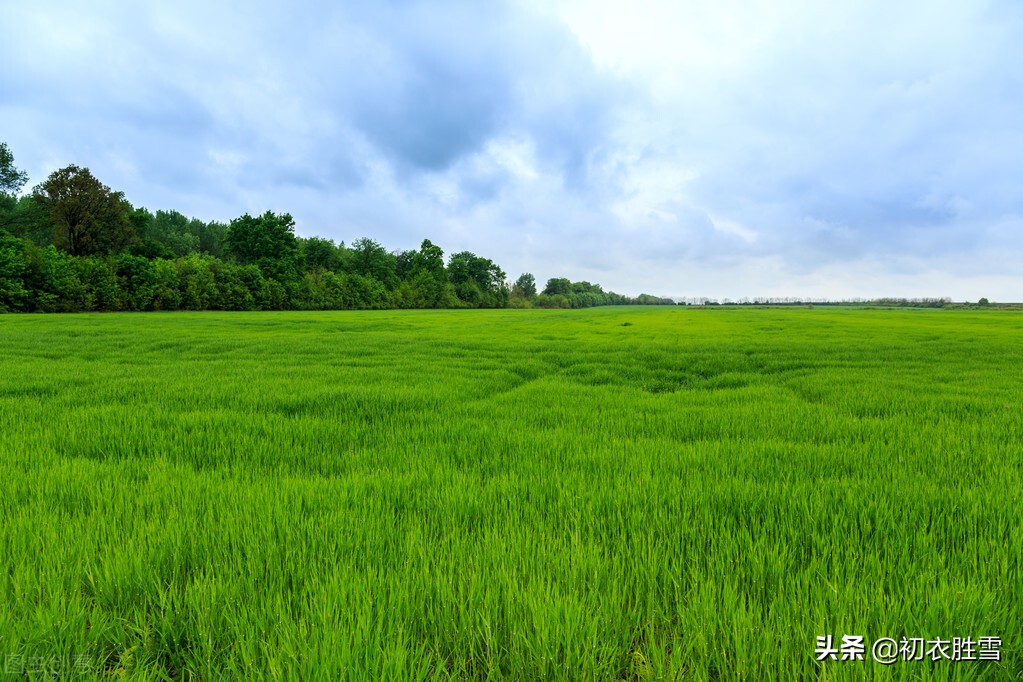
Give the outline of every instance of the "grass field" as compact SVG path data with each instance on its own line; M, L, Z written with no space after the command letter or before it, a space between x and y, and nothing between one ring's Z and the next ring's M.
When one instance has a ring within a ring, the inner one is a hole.
M616 308L579 311L495 311L148 314L0 317L0 654L7 677L92 679L577 680L1020 679L1023 669L1023 314L898 310ZM888 668L871 661L870 643L882 637L942 638L1000 636L1001 661L899 661ZM867 645L864 661L816 661L817 636L863 635Z

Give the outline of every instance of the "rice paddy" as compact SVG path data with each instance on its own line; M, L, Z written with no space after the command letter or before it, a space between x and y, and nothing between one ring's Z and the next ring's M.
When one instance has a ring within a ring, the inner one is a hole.
M0 317L0 669L11 679L595 680L1018 679L1023 676L1023 316L1006 311L683 308L542 310L26 315ZM999 660L872 660L871 643L882 638L1000 638ZM818 660L818 637L864 636L864 660Z

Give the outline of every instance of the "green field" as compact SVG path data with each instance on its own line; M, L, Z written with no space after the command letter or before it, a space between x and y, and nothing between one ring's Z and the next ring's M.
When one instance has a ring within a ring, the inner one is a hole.
M1019 679L1023 672L1023 315L1009 312L818 309L617 308L584 310L113 314L0 316L0 669L9 679L46 677L47 665L67 679L580 680ZM870 643L880 637L970 638L1001 637L1001 661L900 661L887 668L870 660ZM865 635L867 661L815 661L816 636Z

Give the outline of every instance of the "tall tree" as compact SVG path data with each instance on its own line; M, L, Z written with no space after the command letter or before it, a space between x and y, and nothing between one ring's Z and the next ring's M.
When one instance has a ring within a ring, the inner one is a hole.
M286 213L279 215L269 211L258 217L253 217L247 214L232 221L228 227L224 239L224 244L228 252L241 264L256 264L265 276L283 282L295 279L298 274L299 246L295 231L295 222L291 215Z
M439 308L449 304L451 296L448 291L453 287L449 282L444 263L444 251L428 239L424 239L419 250L410 253L410 264L408 277L410 290L417 307Z
M0 143L0 192L16 195L25 184L28 178L26 173L14 166L13 156L6 143Z
M334 271L338 268L340 261L337 245L331 240L317 237L311 237L304 239L300 239L300 248L305 268L309 270L317 269Z
M150 224L150 237L167 247L176 257L182 257L200 250L200 238L198 232L198 221L191 221L178 211L174 210L166 211L158 210Z
M130 205L125 201L123 193L113 191L92 175L88 168L71 165L51 173L46 181L36 187L33 192L33 199L45 208L54 231L54 243L75 256L116 253L137 240L129 218Z
M294 220L290 214L277 215L269 210L261 216L255 218L248 214L231 221L224 239L228 252L243 264L256 263L262 259L272 259L291 258L298 255L298 246Z
M505 273L499 266L489 259L478 256L470 252L465 251L454 254L450 257L447 270L452 284L459 299L470 306L477 307L502 307L507 304L508 292L504 283Z
M217 257L221 257L224 249L224 242L228 226L222 222L213 221L206 223L199 221L197 228L200 249L203 253Z
M30 293L24 286L24 277L28 269L28 259L26 253L26 243L0 229L0 312L5 312L9 310L21 310Z
M424 271L440 276L444 275L444 252L440 247L434 244L428 239L424 239L418 252L415 253L412 259L412 270L414 274Z
M535 277L530 273L523 273L515 282L512 289L513 294L523 298L531 298L535 296L537 292Z
M377 242L368 238L362 238L354 241L351 248L352 256L351 263L354 273L366 277L371 277L384 285L389 289L393 289L398 285L397 268L397 257Z
M543 292L545 295L564 295L566 296L571 293L571 282L566 278L549 278Z
M22 196L16 199L13 195L0 194L0 230L6 230L15 236L31 240L35 245L44 246L50 244L53 236L47 210L41 206L30 196Z

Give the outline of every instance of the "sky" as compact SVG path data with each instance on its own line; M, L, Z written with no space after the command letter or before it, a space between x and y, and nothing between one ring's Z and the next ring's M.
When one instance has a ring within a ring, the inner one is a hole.
M888 296L1023 302L1023 4L1017 0L785 0L479 1L183 0L163 4L103 0L5 0L0 38L0 135L33 185L68 163L85 167L136 205L220 221L269 210L293 214L299 234L346 242L368 236L392 250L417 248L426 237L450 253L467 250L494 260L514 279L522 273L595 282L620 293L739 299L760 296L855 298Z

